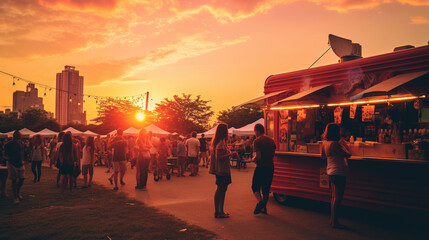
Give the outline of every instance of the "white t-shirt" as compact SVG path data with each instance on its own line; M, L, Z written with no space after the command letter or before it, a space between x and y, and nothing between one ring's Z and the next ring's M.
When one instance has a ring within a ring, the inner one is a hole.
M327 159L327 174L330 175L343 175L343 176L347 175L348 169L348 165L346 157L347 154L345 152L337 141L324 141L322 147L321 151L322 159Z
M82 151L83 152L82 159L82 165L89 165L93 164L94 158L93 160L93 156L91 156L90 148L89 148L86 146L85 146Z
M191 138L187 140L186 139L185 145L187 149L188 154L188 157L197 157L199 152L200 143L198 139L196 138Z

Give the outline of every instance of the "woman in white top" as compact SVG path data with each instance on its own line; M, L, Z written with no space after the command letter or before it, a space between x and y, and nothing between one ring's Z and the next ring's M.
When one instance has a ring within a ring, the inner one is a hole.
M224 211L224 202L226 193L228 186L231 182L230 163L230 156L234 154L229 151L227 143L228 135L228 128L227 124L221 123L217 127L215 134L212 141L212 153L209 173L216 175L216 181L217 189L215 193L214 199L215 207L215 218L229 218L229 214Z
M329 175L329 179L331 190L332 197L331 198L331 218L330 223L332 228L343 228L345 227L338 222L338 214L342 199L344 194L346 182L346 177L348 170L347 158L351 157L351 153L350 149L345 142L344 139L341 139L340 126L336 124L331 123L326 126L325 131L323 135L324 141L322 146L321 153L322 160L327 161L327 174Z
M95 160L95 150L94 137L91 136L87 138L84 148L82 150L82 174L84 177L84 184L83 188L85 188L90 187L92 182L93 176L93 171ZM88 180L88 171L89 173L89 183Z

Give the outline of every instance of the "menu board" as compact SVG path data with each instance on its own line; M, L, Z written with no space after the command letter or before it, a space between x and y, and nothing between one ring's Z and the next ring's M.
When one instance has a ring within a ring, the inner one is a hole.
M297 122L304 122L306 118L306 109L301 109L297 111Z
M338 106L334 111L334 115L335 123L337 124L341 124L343 110L344 109Z
M375 105L367 105L362 107L362 122L373 122L374 120Z
M350 105L350 119L355 119L355 117L357 106L356 104L352 104L354 105Z

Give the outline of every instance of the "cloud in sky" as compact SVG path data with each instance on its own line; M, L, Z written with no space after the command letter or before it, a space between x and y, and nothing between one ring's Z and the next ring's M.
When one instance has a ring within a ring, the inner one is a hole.
M38 3L45 6L52 7L68 7L80 9L103 9L110 10L114 9L117 5L119 1L120 0L39 0Z
M429 17L419 16L413 16L411 17L410 18L410 23L413 24L429 24Z
M166 31L171 30L171 23L191 18L202 13L209 14L222 23L229 23L239 21L268 11L277 6L301 0L178 0L140 1L132 0L4 0L0 1L0 31L4 34L0 35L0 58L17 58L40 57L65 54L78 51L83 51L91 48L104 47L130 38L137 39L142 39L146 36L134 35L133 28L140 25L163 28L159 31ZM419 6L429 6L429 0L306 0L323 6L328 9L342 12L354 9L364 9L373 8L381 4L395 2ZM195 21L205 21L196 17ZM151 30L148 34L154 34Z
M199 56L220 49L247 41L250 37L246 36L230 40L222 40L218 38L217 40L213 40L209 33L203 33L183 38L179 41L156 49L141 57L134 57L120 60L104 61L100 61L95 63L84 65L78 67L81 72L85 77L85 82L93 87L104 86L115 83L128 84L131 82L146 83L149 81L136 79L136 75L145 70L150 70L162 66L175 63L179 61L187 58Z

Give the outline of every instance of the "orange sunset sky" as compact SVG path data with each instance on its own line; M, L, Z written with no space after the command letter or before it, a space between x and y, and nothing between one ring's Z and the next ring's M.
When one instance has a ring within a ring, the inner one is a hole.
M149 91L152 99L151 105L175 94L188 93L210 100L215 112L226 109L263 94L263 85L266 78L272 74L294 71L306 68L328 48L327 41L330 33L347 38L361 44L364 57L390 52L397 46L409 44L416 46L427 45L429 38L429 0L224 0L153 0L0 0L0 70L48 85L55 86L55 74L63 69L65 65L74 65L85 78L85 94L112 96L136 95ZM1 84L0 106L12 106L12 92L18 90L24 90L26 83L19 82L13 87L11 77L0 75ZM85 107L88 121L96 116L96 103L86 99ZM44 99L45 109L53 112L55 108L55 94L53 90ZM316 66L337 63L337 58L331 50ZM39 89L39 96L43 96L44 89Z

